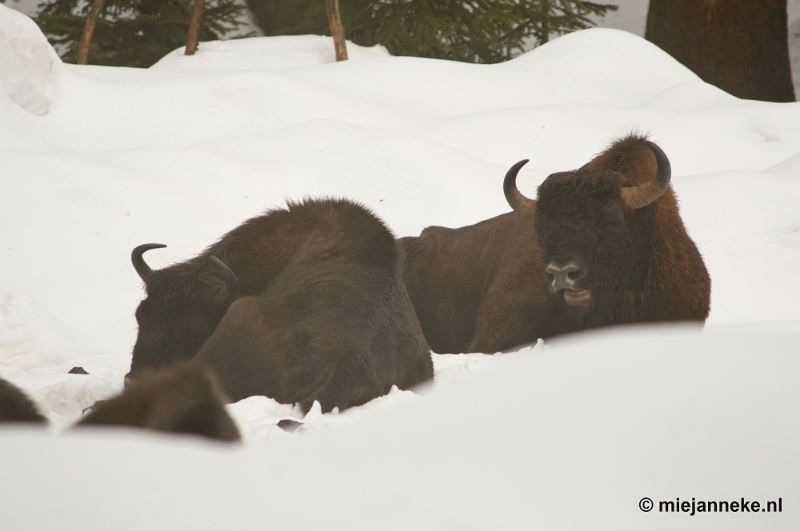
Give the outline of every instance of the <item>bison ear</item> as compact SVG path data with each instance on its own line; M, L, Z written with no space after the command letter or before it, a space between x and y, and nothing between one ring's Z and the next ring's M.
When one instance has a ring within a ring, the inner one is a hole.
M665 153L655 144L647 140L645 143L655 159L656 165L652 176L647 182L634 186L622 188L621 195L626 204L633 209L638 209L648 205L658 199L669 187L671 176L671 165Z
M238 281L236 276L230 268L221 260L215 256L211 256L211 260L214 267L214 275L224 281L224 287L222 287L216 297L217 302L222 303L228 303L236 299L238 295Z
M528 161L528 159L524 159L511 167L508 171L505 177L503 187L505 196L512 209L518 213L528 216L534 215L536 210L536 201L524 196L518 189L516 183L516 178L519 171Z

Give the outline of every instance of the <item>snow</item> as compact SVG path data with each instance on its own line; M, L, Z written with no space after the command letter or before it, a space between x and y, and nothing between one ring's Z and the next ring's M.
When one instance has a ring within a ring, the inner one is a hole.
M54 86L58 75L64 68L59 58L35 23L29 17L0 5L2 13L0 19L0 56L0 94L8 98L20 107L36 115L43 115L47 113L54 98Z
M47 430L2 427L0 473L0 515L9 529L275 528L280 529L669 529L673 528L788 529L797 527L800 420L800 208L800 106L739 100L703 82L657 48L632 34L606 28L568 34L507 63L485 66L387 55L384 50L350 47L352 62L333 63L331 40L311 35L203 43L194 58L173 52L149 70L62 64L31 21L0 5L0 318L0 374L30 393L54 425ZM520 173L519 187L529 195L550 172L576 168L630 129L647 132L668 154L685 224L704 257L712 278L712 311L705 330L676 326L627 328L546 341L506 354L433 355L437 381L414 392L396 390L359 408L324 415L256 396L228 406L246 440L235 450L194 439L127 432L68 429L85 407L120 390L137 331L133 313L144 293L128 257L135 245L159 241L169 246L147 256L154 269L189 258L242 221L287 200L332 195L357 199L379 214L398 236L414 235L427 225L464 226L508 211L500 186L507 167L525 157L532 160ZM637 504L644 495L655 499L784 500L782 514L664 514L640 512ZM277 427L284 418L303 422L294 434ZM90 374L67 374L74 365Z

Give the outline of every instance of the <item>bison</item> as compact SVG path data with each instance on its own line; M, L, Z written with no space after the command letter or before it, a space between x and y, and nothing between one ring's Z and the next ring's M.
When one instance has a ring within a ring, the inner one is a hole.
M47 423L46 419L38 410L36 406L29 396L16 386L0 377L0 423L11 422Z
M213 367L225 391L234 401L252 395L265 395L285 403L299 402L307 410L316 399L325 411L361 404L388 391L394 384L404 389L433 377L431 355L399 273L396 240L384 223L363 206L344 199L323 199L292 203L245 222L194 259L157 271L150 271L141 259L142 246L133 251L134 264L145 282L148 297L138 307L139 335L133 353L130 377L143 368L165 365L182 358Z
M123 393L110 399L101 401L94 405L91 411L76 426L118 426L137 427L170 433L191 434L224 441L238 441L240 436L236 425L225 409L227 398L222 391L216 378L209 369L184 362L178 362L168 367L142 373L134 380L128 383Z
M643 135L632 134L620 139L580 169L552 174L539 186L536 201L522 195L516 187L516 175L527 159L516 164L506 174L503 193L514 211L464 228L427 227L419 237L401 238L404 280L429 345L436 353L497 352L539 339L588 328L625 323L691 320L704 322L709 312L711 282L701 255L684 228L670 183L670 162L662 150Z

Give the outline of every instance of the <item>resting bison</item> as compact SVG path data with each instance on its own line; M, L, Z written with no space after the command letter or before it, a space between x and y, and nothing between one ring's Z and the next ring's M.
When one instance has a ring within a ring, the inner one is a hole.
M399 274L395 237L370 211L350 201L329 199L290 203L287 209L277 209L245 222L193 260L152 272L141 259L141 253L152 246L141 246L133 251L133 262L146 284L147 296L138 309L139 335L133 353L131 377L143 368L162 366L176 360L192 358L205 343L197 359L214 367L226 393L235 400L252 395L265 395L287 403L301 402L307 409L316 398L326 410L359 404L387 392L394 384L404 389L432 377L430 353Z
M46 419L38 410L36 406L33 402L24 392L14 385L0 377L0 423L7 422L27 422L46 423Z
M142 256L145 251L166 246L159 244L147 244L136 247L131 256L134 267L144 282L147 295L136 310L139 332L132 354L131 375L143 369L160 367L177 360L187 360L193 357L212 333L233 301L240 297L260 294L288 265L316 256L334 255L356 251L367 243L351 236L359 233L360 211L344 202L328 201L311 201L304 205L290 205L287 210L277 209L247 221L227 234L195 258L155 271L146 264ZM369 238L375 236L363 230L362 237Z
M428 342L435 353L492 352L571 331L614 324L682 320L704 321L709 312L710 278L696 246L686 232L670 185L670 163L661 149L643 136L631 135L615 142L604 152L578 170L551 174L539 187L536 201L523 196L515 186L517 172L527 161L520 161L509 170L504 183L505 196L514 211L459 230L428 226L419 237L401 238L404 280Z
M146 371L133 381L129 382L121 395L99 402L93 406L92 411L79 422L77 426L121 426L138 427L171 433L192 434L225 441L235 441L240 439L238 429L224 407L227 400L212 372L206 368L179 362L169 367L153 371Z
M324 412L359 405L388 392L393 385L405 389L433 377L430 352L401 279L394 236L379 219L362 207L346 201L308 202L289 206L288 215L298 220L296 237L305 239L309 243L273 280L261 295L241 298L232 304L222 321L192 362L209 364L216 371L225 390L234 401L252 395L265 395L284 403L300 403L306 412L317 399Z

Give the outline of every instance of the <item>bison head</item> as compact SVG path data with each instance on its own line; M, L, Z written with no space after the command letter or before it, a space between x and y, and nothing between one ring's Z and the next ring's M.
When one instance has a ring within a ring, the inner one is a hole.
M143 369L152 369L178 361L192 358L216 328L231 303L237 296L238 284L236 277L227 265L214 256L202 257L153 272L141 256L145 251L166 246L159 244L146 244L134 248L131 257L134 267L145 284L147 295L135 312L139 330L133 352L130 376Z
M610 324L609 309L624 291L640 289L646 280L651 228L655 221L656 201L668 189L671 171L668 159L659 147L643 138L631 136L616 142L606 151L578 170L552 174L539 186L535 202L518 192L515 182L517 173L526 160L509 169L504 185L507 200L515 211L532 217L544 264L543 274L551 292L559 296L584 319L586 325Z

